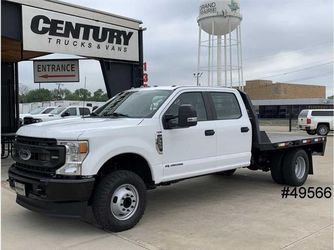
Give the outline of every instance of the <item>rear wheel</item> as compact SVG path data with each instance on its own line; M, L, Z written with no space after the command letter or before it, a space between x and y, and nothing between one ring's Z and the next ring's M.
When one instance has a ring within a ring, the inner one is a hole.
M146 203L146 188L144 182L139 176L132 172L123 170L118 170L104 177L98 185L94 194L92 207L94 215L98 224L102 226L103 229L115 232L117 232L129 229L136 225L141 218L144 212Z
M311 135L315 135L316 134L316 130L306 130L307 134Z
M285 182L283 176L282 164L283 162L283 154L279 154L273 156L270 168L271 172L272 179L278 184L285 184Z
M283 161L282 171L283 173L283 177L285 181L286 184L292 186L300 186L304 184L308 176L309 170L309 159L307 153L303 150L295 150L287 153Z
M329 128L328 126L324 124L320 124L319 126L318 124L317 130L318 131L316 131L318 135L322 136L326 136L329 132Z

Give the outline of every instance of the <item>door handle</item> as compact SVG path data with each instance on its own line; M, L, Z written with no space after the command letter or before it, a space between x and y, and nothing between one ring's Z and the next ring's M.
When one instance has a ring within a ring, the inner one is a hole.
M212 136L216 133L215 132L214 130L205 130L205 136Z
M247 127L241 127L241 132L243 133L247 133L249 130L249 128Z

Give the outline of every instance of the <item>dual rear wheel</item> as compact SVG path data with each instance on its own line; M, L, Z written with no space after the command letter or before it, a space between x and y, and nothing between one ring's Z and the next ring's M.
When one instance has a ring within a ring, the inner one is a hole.
M308 176L309 170L310 165L309 158L305 150L300 149L296 150L290 151L284 154L279 154L274 157L271 166L271 174L274 181L279 184L284 184L292 186L300 186L304 184Z

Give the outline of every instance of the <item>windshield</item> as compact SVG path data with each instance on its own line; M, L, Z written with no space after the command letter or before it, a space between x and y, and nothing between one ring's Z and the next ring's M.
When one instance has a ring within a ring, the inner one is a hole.
M122 92L117 95L93 113L92 116L107 117L118 117L141 118L151 118L164 102L172 92L171 90L150 90L148 91L130 91Z
M50 112L50 114L57 114L57 115L61 113L65 108L66 110L66 107L59 107Z
M45 109L43 107L39 107L39 108L34 109L29 113L33 115L38 114Z

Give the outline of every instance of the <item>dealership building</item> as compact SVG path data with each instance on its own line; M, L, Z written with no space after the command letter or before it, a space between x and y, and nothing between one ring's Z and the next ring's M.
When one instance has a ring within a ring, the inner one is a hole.
M298 116L301 110L306 109L333 109L333 100L326 99L326 87L317 85L308 85L285 83L274 83L269 80L252 80L246 82L244 90L250 97L254 106L255 106L259 116L259 118L288 118L291 113L294 117Z

